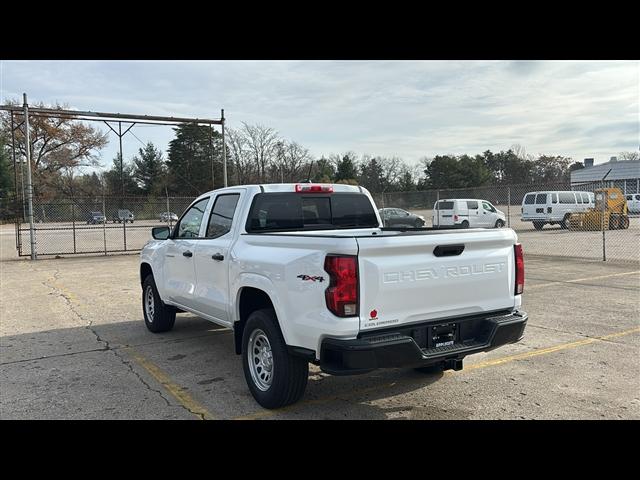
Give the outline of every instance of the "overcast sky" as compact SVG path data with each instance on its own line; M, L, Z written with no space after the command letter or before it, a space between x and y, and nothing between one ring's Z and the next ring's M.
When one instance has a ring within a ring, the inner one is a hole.
M379 156L400 156L411 164L426 156L505 150L518 143L529 153L570 156L576 161L593 156L598 164L623 151L638 150L640 143L640 61L593 62L589 61L198 61L0 61L0 104L28 93L30 103L60 101L76 109L141 114L218 118L223 107L230 128L238 127L242 121L274 127L284 138L302 143L315 156L351 151ZM125 159L129 159L145 141L152 141L165 151L173 133L170 127L135 126L123 142ZM117 148L117 138L111 133L110 144L101 154L103 164L110 164Z

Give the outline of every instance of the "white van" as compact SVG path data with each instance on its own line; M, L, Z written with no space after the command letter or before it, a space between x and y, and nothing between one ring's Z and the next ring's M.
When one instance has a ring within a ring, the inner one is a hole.
M529 192L523 198L521 211L522 213L521 221L531 221L536 229L541 230L545 224L555 225L560 224L561 228L567 228L567 221L570 214L576 212L584 211L590 208L594 207L594 192L570 191L542 191L538 192Z
M506 223L506 217L504 213L493 206L489 201L480 199L443 199L435 203L432 216L433 226L445 228L449 227L472 228L480 227L499 228L503 227Z
M625 197L627 201L627 204L629 213L640 213L640 194L626 194Z

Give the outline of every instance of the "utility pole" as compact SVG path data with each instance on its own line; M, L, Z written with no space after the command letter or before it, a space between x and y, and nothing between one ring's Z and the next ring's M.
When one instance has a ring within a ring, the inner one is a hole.
M25 145L27 168L27 185L28 215L30 227L31 260L37 260L36 244L36 240L33 215L33 190L31 172L31 159L30 140L29 117L27 98L26 93L23 93L23 98L25 133Z
M226 152L225 129L225 124L224 109L221 109L221 115L222 139L223 161L223 167L224 187L228 187L227 170L227 159Z

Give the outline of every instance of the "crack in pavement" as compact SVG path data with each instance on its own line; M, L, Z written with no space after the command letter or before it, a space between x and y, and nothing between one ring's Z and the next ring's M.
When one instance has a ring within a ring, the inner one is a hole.
M157 393L164 401L168 407L179 407L204 420L204 415L198 412L194 412L186 406L181 404L172 404L169 399L165 396L161 390L152 387L133 367L132 363L118 352L116 348L112 348L108 340L102 338L93 326L93 321L85 318L76 308L70 296L61 289L51 283L59 280L61 274L59 269L56 269L52 277L41 283L52 290L58 297L63 299L71 312L85 324L85 328L95 336L97 342L105 346L102 348L94 350L97 351L111 352L139 381L149 391ZM78 354L84 352L74 352Z

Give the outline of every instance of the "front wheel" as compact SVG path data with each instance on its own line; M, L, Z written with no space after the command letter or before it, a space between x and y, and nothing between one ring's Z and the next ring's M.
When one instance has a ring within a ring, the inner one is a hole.
M495 224L495 228L500 228L504 227L505 223L503 220L499 219L498 219Z
M171 330L175 324L176 310L172 306L164 304L159 295L153 276L150 274L145 279L143 285L143 291L142 300L145 325L151 332L156 333L165 332Z
M569 222L570 214L566 214L560 224L561 229L567 229L568 227Z
M244 328L242 342L242 358L244 375L249 388L256 401L265 408L272 409L294 403L300 399L305 390L308 378L308 363L305 359L290 355L277 323L277 318L273 309L261 309L251 313Z

